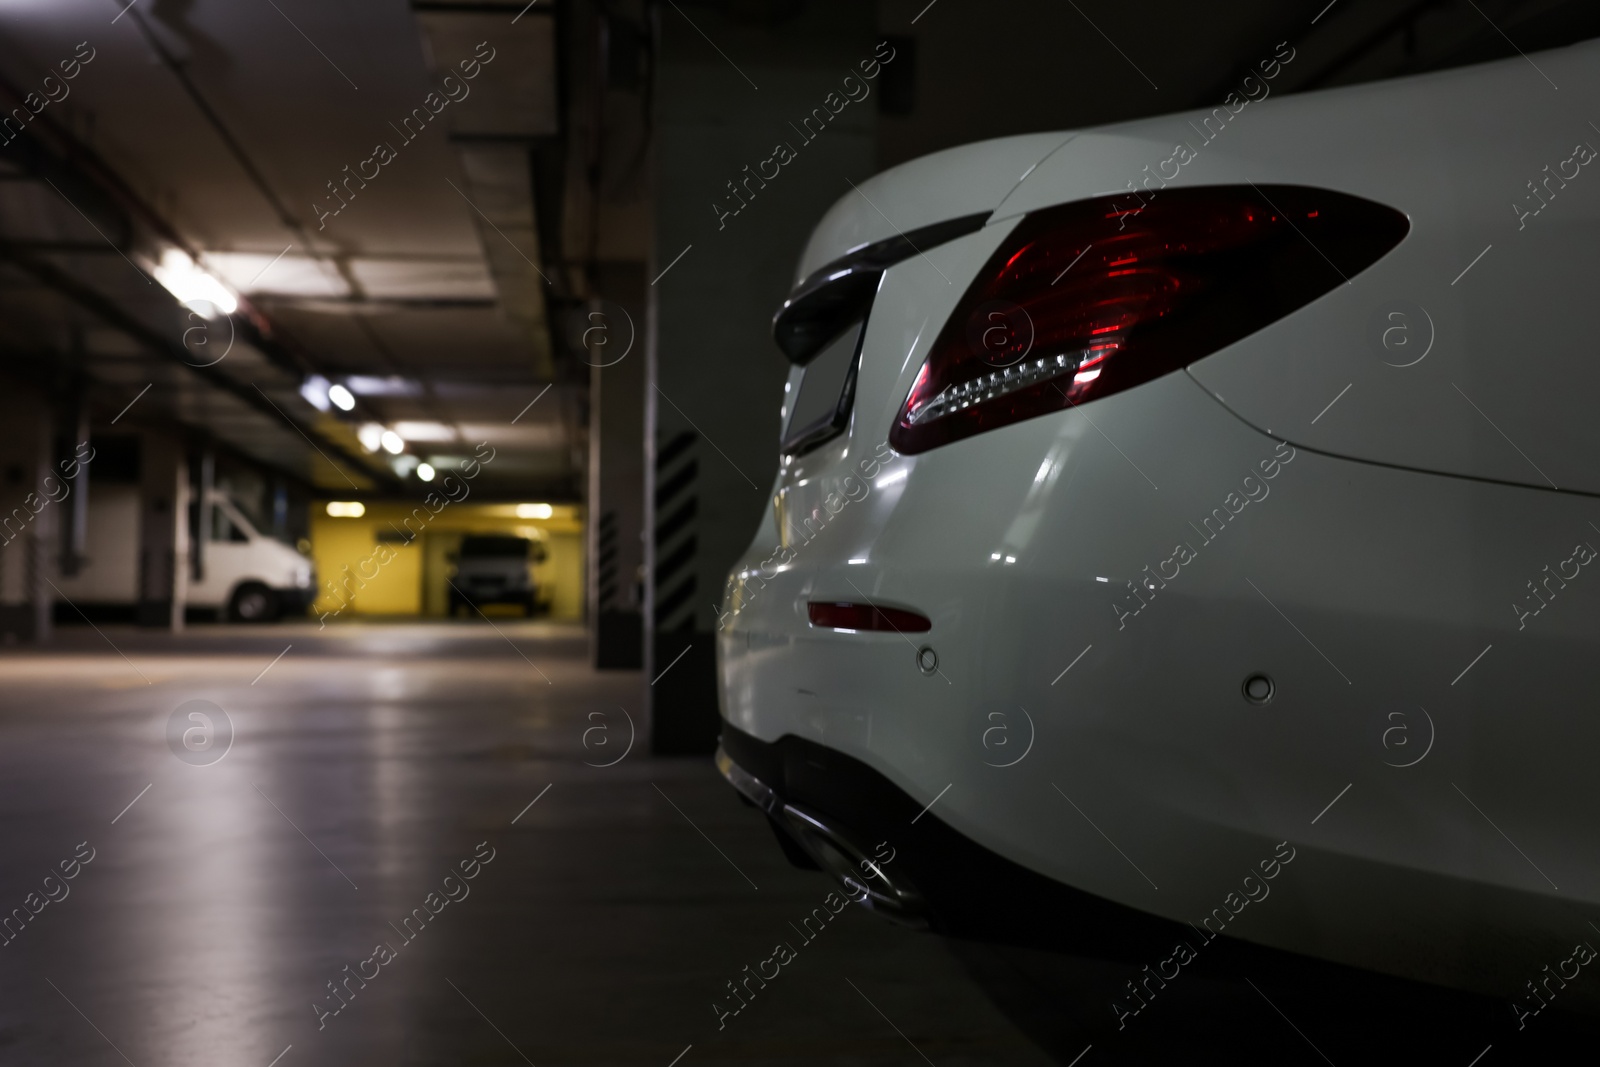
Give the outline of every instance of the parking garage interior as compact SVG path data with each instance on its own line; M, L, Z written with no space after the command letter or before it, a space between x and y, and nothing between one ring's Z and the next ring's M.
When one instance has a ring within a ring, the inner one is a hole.
M1150 937L1132 928L1093 947L968 941L891 924L854 907L807 926L834 883L789 861L764 817L730 789L712 760L720 727L714 639L726 575L770 505L787 365L771 333L809 231L833 203L876 172L956 144L1212 106L1259 55L1293 44L1275 93L1306 91L1499 59L1600 35L1592 5L1554 0L976 4L967 0L0 0L0 872L0 907L23 917L0 934L0 1061L9 1064L939 1064L1139 1063L1240 1054L1307 1064L1418 1055L1465 1065L1479 1049L1459 1031L1499 1003L1248 946L1218 949L1204 974L1168 996L1166 1022L1123 1035L1102 994L1139 981ZM747 980L777 940L795 957L774 980ZM1539 1036L1557 1049L1585 1026L1556 1016ZM861 94L840 87L866 61L877 69Z

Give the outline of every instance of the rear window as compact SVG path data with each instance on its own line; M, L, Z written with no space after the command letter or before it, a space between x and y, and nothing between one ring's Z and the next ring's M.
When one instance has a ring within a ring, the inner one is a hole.
M504 536L475 536L463 538L458 554L462 558L511 557L524 558L528 556L531 542L523 538Z

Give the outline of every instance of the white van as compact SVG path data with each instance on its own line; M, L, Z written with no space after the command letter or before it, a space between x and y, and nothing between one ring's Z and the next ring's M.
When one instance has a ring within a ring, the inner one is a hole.
M270 621L284 614L302 614L317 594L312 562L291 546L259 533L226 493L211 492L210 525L201 551L202 575L197 581L186 558L183 573L186 606L216 610L234 621ZM113 484L95 486L90 498L86 561L77 574L56 579L64 598L76 605L121 606L138 602L139 549L139 487Z

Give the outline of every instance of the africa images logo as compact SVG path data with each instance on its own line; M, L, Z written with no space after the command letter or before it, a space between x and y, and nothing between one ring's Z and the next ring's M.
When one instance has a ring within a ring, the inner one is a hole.
M1397 368L1406 368L1418 364L1431 352L1437 332L1430 314L1421 305L1409 300L1393 300L1375 309L1369 319L1366 338L1370 346L1384 364Z
M221 761L231 748L234 732L230 717L220 706L208 700L194 699L179 705L169 716L166 728L166 737L169 750L181 761L192 766L208 766Z

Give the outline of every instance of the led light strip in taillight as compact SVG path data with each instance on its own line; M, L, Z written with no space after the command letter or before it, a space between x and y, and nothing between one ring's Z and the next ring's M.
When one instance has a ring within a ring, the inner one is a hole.
M907 421L910 425L921 425L979 404L1003 397L1039 382L1071 376L1073 386L1087 385L1100 376L1102 362L1120 345L1112 343L1079 350L1071 354L1058 354L1052 357L1028 360L964 383L951 385L927 402L908 412Z

